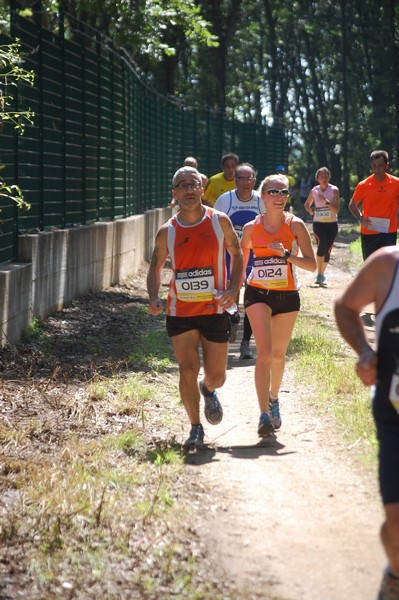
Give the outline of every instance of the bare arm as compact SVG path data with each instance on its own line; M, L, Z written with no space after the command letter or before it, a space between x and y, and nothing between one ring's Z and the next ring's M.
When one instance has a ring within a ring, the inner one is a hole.
M378 273L378 261L372 260L364 265L361 270L345 291L343 295L336 300L335 305L335 315L338 327L342 336L346 341L355 351L359 357L356 367L356 371L362 382L366 385L372 385L376 383L376 376L377 356L367 340L363 323L361 320L360 315L365 306L376 301L377 288L380 277Z
M287 260L299 268L312 272L316 270L317 265L311 240L308 230L302 220L298 219L294 219L292 223L292 230L297 240L302 256L291 255Z
M228 308L234 304L238 291L240 287L243 268L243 256L239 240L230 219L227 215L221 214L219 216L219 221L224 234L226 248L231 257L230 272L230 279L229 286L223 293L222 297L219 302L224 308Z
M155 245L151 259L147 277L147 289L150 303L148 310L150 314L156 315L163 311L162 303L158 295L161 282L161 272L168 255L167 240L167 226L162 226L159 230L156 236Z
M356 220L360 221L361 217L361 214L359 209L353 197L352 197L348 205L348 208L350 212L354 217Z
M370 223L369 220L363 217L361 212L353 197L352 197L348 205L348 208L351 213L354 217L354 218L360 222L360 225L362 225L367 228ZM361 202L357 203L361 205Z
M311 190L307 199L304 205L305 210L311 215L313 216L314 215L314 211L312 208L312 207L314 203L313 191Z
M333 197L331 201L329 203L327 200L328 207L329 205L330 210L336 214L338 214L340 205L339 192L339 191L338 187L334 186L333 187Z
M242 283L246 278L246 270L252 246L251 236L253 231L254 221L251 221L244 226L243 231L241 242L241 246L243 254L243 266Z

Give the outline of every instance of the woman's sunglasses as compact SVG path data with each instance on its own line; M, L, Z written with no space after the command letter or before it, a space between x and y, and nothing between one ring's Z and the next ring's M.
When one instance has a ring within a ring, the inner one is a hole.
M279 195L286 197L289 195L289 190L287 189L278 189L273 188L271 189L266 190L266 191L268 194L275 197Z

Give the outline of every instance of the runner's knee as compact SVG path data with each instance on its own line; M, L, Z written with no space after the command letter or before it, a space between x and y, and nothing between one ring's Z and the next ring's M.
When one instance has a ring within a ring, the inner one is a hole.
M208 388L213 389L219 388L223 386L226 380L226 373L225 371L222 373L212 373L206 372L205 375L205 383Z

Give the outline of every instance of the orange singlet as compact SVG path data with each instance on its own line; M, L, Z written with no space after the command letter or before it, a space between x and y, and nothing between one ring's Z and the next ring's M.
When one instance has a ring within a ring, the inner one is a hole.
M213 298L213 289L224 290L226 286L226 274L224 234L219 222L218 212L209 207L204 207L204 215L200 222L193 225L184 225L179 222L178 213L171 218L168 223L168 248L173 270L167 302L167 312L168 316L187 317L203 315L222 314L223 310Z
M274 233L268 233L263 226L263 215L258 215L255 219L251 237L254 256L254 261L252 270L247 279L247 283L254 287L265 289L280 291L294 291L299 289L298 281L296 276L295 267L283 257L277 255L266 246L273 242L279 242L295 256L298 250L296 239L291 230L292 214L284 212L284 222L278 231Z

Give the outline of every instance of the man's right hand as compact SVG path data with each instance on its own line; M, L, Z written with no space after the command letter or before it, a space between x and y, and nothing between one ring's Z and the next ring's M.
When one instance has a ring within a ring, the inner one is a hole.
M356 365L356 372L358 376L361 380L364 385L369 386L377 384L377 356L375 352L371 348L361 353L360 357Z
M158 298L154 299L156 300L151 301L148 308L148 312L153 315L157 315L161 313L163 310L163 306L161 300Z

